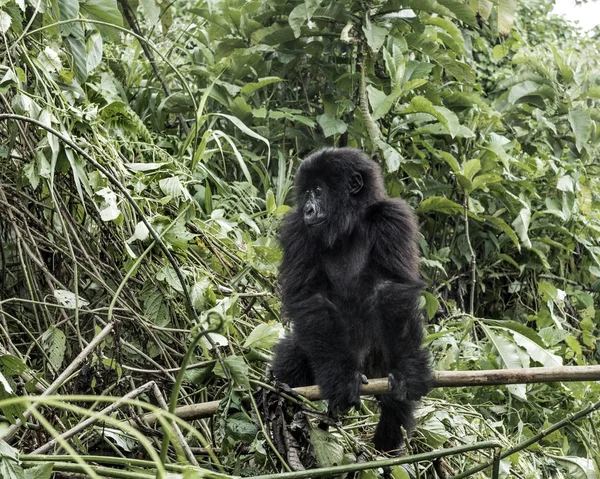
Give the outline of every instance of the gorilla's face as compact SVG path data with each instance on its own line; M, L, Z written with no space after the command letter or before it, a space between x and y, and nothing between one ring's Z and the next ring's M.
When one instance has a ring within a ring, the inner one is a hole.
M313 228L323 225L333 220L339 220L338 214L348 208L351 197L359 192L363 185L362 176L358 173L354 173L345 183L334 189L328 185L326 181L318 179L306 185L299 198L299 207L302 211L304 224L308 227Z
M297 204L295 212L312 239L318 242L320 246L331 248L341 239L350 234L360 222L364 220L364 215L370 204L386 197L378 165L356 150L344 148L336 150L325 149L311 155L304 160L297 171L295 184L296 200Z
M303 206L302 204L303 220L305 225L312 228L324 224L328 219L328 211L330 211L328 199L329 199L330 193L326 185L322 185L316 184L304 191L303 196Z

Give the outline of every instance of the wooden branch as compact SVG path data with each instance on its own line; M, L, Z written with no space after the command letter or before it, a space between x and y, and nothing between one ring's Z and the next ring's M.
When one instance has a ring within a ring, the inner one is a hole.
M112 331L114 327L114 322L110 322L98 334L77 356L68 366L40 396L41 397L48 396L54 394L67 379L68 377L72 375L95 349ZM18 419L15 424L11 425L3 434L0 434L0 438L7 442L12 438L22 425L21 419ZM23 418L27 419L32 414L30 410L38 408L38 403L32 403L23 414Z
M595 366L571 366L548 368L543 367L533 368L473 371L435 371L434 388L451 387L483 386L556 382L600 381L600 365ZM174 412L177 417L188 421L212 416L218 408L220 401L209 402L178 407ZM369 379L369 383L361 387L361 395L389 394L387 377L386 378ZM311 400L320 400L320 391L318 386L293 388L298 393ZM150 423L155 422L156 418L153 414L149 414L144 417Z

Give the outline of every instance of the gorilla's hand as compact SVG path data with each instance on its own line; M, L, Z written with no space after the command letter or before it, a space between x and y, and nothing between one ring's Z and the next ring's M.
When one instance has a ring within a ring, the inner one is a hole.
M399 374L390 373L388 376L388 389L394 398L399 401L403 401L407 399L407 388L406 383L403 377Z
M410 400L417 401L427 394L429 388L426 382L410 381L411 377L406 377L397 371L388 375L388 389L394 398L399 401Z
M338 387L333 390L328 395L325 391L326 396L329 400L329 411L335 415L346 412L353 406L357 411L361 408L360 392L361 384L368 384L368 381L365 375L359 372L354 372L348 381L341 380L337 385Z

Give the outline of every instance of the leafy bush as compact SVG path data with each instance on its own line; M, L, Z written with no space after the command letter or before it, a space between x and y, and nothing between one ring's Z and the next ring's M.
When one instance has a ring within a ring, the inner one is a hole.
M549 1L526 2L515 17L514 1L396 0L369 2L259 1L225 0L199 3L97 0L30 3L9 0L0 7L1 56L0 171L0 328L0 408L9 423L22 416L27 404L24 392L44 392L106 324L118 321L117 333L104 339L84 363L74 362L77 378L59 380L60 393L119 397L152 379L179 405L222 400L215 418L198 422L185 436L191 448L219 447L202 465L221 472L249 475L298 466L293 456L282 457L267 433L272 418L260 419L264 404L242 402L242 394L264 383L269 350L283 332L275 286L279 254L276 226L291 202L291 179L299 158L322 146L349 145L369 151L384 166L389 193L406 198L421 218L422 271L430 286L423 299L437 370L468 370L597 363L600 254L598 205L599 83L598 41L557 18L548 18ZM414 452L495 439L507 450L585 406L599 391L595 382L435 390L424 402ZM599 467L596 417L591 415L546 436L501 462L501 477L592 477ZM326 434L304 419L298 427L313 447L302 459L323 466L354 460L374 428L370 400L365 409ZM107 431L88 429L67 453L132 453L141 444L116 426ZM38 432L18 429L19 449L29 453L50 439L52 428L67 429L80 421L72 401L52 401L55 412ZM463 472L485 456L463 454L433 465ZM16 455L0 444L0 471L19 462ZM175 380L186 352L192 366ZM421 474L434 477L431 463L420 463ZM155 392L134 405L160 402ZM24 466L31 467L34 456L23 455ZM218 327L218 331L202 337L200 331Z

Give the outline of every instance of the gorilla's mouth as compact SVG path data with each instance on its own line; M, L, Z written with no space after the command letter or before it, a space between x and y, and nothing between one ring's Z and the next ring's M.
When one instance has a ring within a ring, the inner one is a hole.
M318 226L323 224L327 221L326 220L325 218L321 219L320 219L313 222L306 222L306 225L310 227Z

